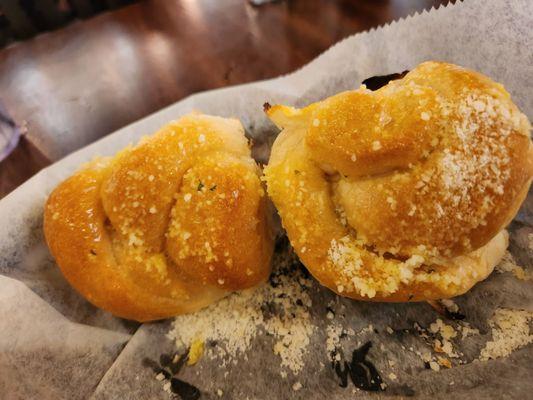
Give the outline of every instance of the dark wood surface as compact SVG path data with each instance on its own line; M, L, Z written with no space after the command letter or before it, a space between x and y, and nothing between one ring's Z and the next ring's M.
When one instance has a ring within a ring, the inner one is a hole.
M293 71L311 60L340 39L350 35L447 1L443 0L290 0L254 7L245 0L152 0L138 3L82 21L75 22L59 30L43 34L0 50L0 99L16 122L26 127L27 132L14 152L0 164L0 198L44 167L73 151L123 126L196 92L273 77Z

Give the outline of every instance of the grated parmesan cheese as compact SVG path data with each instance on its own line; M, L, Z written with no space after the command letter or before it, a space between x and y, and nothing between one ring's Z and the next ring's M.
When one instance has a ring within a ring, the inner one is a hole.
M492 329L492 340L487 342L485 346L480 352L479 360L484 361L497 358L505 357L512 353L513 351L533 342L533 336L530 332L529 323L533 318L533 312L522 310L516 310L500 308L494 314L489 323Z
M524 268L516 264L514 258L510 252L506 251L506 252L500 263L496 266L495 270L500 273L510 272L517 278L521 280L533 280L533 275L525 270Z
M177 348L189 347L196 341L209 343L215 341L220 345L209 349L208 353L211 358L224 358L228 361L234 361L237 356L245 353L251 346L252 340L260 334L265 333L275 338L273 352L280 357L281 374L286 368L296 375L301 371L304 365L304 358L315 326L311 324L309 311L311 300L307 291L312 284L312 280L304 276L291 254L291 258L286 258L274 272L269 282L257 288L234 293L201 311L176 317L168 336L175 341Z

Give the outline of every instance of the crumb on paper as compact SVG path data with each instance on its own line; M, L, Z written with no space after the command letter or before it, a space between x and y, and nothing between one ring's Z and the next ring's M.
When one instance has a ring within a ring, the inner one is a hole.
M458 358L459 354L455 350L451 340L457 336L457 332L453 326L445 323L441 319L437 319L434 323L430 324L429 331L440 338L436 338L433 342L433 348L435 352L440 353L446 354L450 358Z
M190 348L187 363L187 365L191 366L196 364L202 356L204 351L204 343L201 339L197 339L192 342Z
M294 391L298 391L302 388L302 384L299 382L297 382L293 384L292 388Z
M492 331L492 339L486 343L484 348L480 352L479 360L484 361L508 356L514 351L533 342L533 336L530 332L529 324L533 317L533 312L522 310L516 310L501 308L496 310L493 316L489 321Z
M296 375L304 368L304 358L312 332L317 328L311 323L309 310L312 304L308 291L313 282L310 278L305 277L295 261L295 256L291 253L290 257L278 254L281 259L278 272L274 271L269 282L257 288L234 293L198 312L179 316L175 318L168 336L175 341L177 348L187 348L196 340L221 344L221 346L210 346L206 352L210 359L221 358L223 366L227 363L236 363L237 356L242 355L246 358L245 352L251 347L252 340L263 332L274 337L273 353L280 357L280 374L285 368Z
M476 328L471 328L469 323L463 322L460 328L462 336L462 339L464 339L470 336L479 335L480 333L478 329Z
M450 360L443 357L437 356L437 361L439 365L444 367L447 368L452 368L452 364L451 364Z
M522 267L516 264L515 260L511 253L507 251L502 259L495 269L498 273L510 272L518 279L526 281L533 280L533 274L527 271ZM530 234L529 233L528 238Z
M432 360L432 356L430 352L423 352L425 353L421 353L420 356L422 360L423 361L427 363L428 363Z
M439 371L440 369L440 368L439 364L435 361L434 362L433 360L429 362L429 367L430 365L431 370L435 371Z
M437 319L435 322L430 325L430 331L435 334L439 333L444 339L448 340L453 338L458 334L452 326L444 323L441 319Z
M441 299L440 301L445 308L449 311L455 313L459 312L459 307L453 300L449 299Z
M326 350L329 355L333 354L340 345L340 336L342 335L343 327L338 324L331 324L326 327Z

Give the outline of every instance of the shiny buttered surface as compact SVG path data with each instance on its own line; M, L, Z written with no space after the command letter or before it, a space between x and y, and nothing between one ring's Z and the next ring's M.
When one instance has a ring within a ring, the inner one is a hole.
M260 283L268 277L273 246L266 208L266 196L260 182L259 169L251 157L249 146L239 121L198 114L190 114L166 126L152 136L110 158L102 158L89 163L57 187L50 196L45 208L44 223L45 236L52 253L67 280L92 303L118 316L141 321L155 320L197 310L219 299L232 291L248 288Z
M478 73L451 64L427 62L420 65L400 80L394 81L374 92L365 88L341 93L302 109L277 105L269 108L266 113L282 131L274 143L269 164L265 171L269 194L276 205L289 238L299 257L314 276L324 285L341 295L364 300L387 301L416 301L451 297L463 293L488 276L507 248L507 234L504 228L512 219L527 194L533 173L533 151L528 120L513 103L503 86Z

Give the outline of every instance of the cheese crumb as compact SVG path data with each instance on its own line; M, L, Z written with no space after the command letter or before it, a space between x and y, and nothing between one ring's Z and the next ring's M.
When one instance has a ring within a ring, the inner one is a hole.
M192 342L188 355L187 365L191 366L196 364L202 356L204 351L204 343L201 339L197 339Z
M485 346L481 351L479 358L481 361L485 361L498 358L505 357L512 353L513 351L533 342L533 336L530 332L529 323L533 318L533 312L522 310L516 310L500 308L494 314L489 323L492 329L492 340L487 342Z
M449 299L441 299L440 302L448 311L455 313L459 312L459 307L453 300Z
M295 382L297 383L293 384L292 388L294 391L298 391L302 388L302 384L299 382Z
M299 268L294 253L276 254L274 263L277 267L272 273L270 281L257 288L233 293L208 307L192 314L187 314L176 317L172 324L172 328L168 335L179 349L190 347L194 340L206 342L216 341L222 346L209 347L209 356L213 358L218 357L226 361L233 360L251 347L252 340L260 334L267 334L274 338L273 352L280 358L280 374L286 369L296 375L304 368L304 356L310 343L310 338L316 327L312 324L309 311L312 304L308 290L314 282L309 278L305 277ZM264 310L269 310L267 315Z
M453 326L445 324L441 319L437 319L436 322L432 323L430 326L430 331L433 333L439 333L441 334L443 338L448 340L455 337L458 333L454 330Z
M438 363L434 361L430 361L429 364L430 368L434 371L439 371L440 369L440 367Z
M342 326L334 323L326 327L327 336L326 341L326 350L329 357L333 355L337 355L336 351L340 346L340 337L342 334L343 329Z
M515 260L511 253L507 251L502 259L495 269L498 273L510 272L517 278L524 281L533 280L533 274L524 270L524 268L516 264Z
M450 360L447 359L439 356L437 356L437 361L439 365L444 367L447 368L451 368L452 366Z
M382 148L382 146L380 142L381 141L374 141L372 144L372 150L376 151Z

